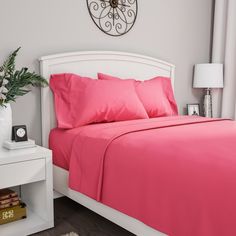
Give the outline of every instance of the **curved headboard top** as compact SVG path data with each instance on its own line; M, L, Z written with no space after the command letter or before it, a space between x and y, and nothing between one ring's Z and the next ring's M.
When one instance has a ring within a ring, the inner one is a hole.
M163 76L170 77L174 90L174 78L175 66L167 62L150 57L141 55L122 52L110 51L84 51L82 52L75 52L45 56L44 56L39 59L40 63L40 73L49 81L51 74L62 73L73 73L92 78L97 78L97 73L99 72L116 76L122 78L134 78L140 80L146 80L158 76ZM44 147L48 147L48 139L50 130L56 126L52 93L49 87L41 88L41 104L42 126L42 144Z

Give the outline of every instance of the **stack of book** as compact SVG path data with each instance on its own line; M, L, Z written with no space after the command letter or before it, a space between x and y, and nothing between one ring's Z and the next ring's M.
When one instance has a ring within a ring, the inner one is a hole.
M26 205L22 202L21 202L17 193L17 192L14 191L10 189L1 189L0 192L0 224L3 224L26 218Z

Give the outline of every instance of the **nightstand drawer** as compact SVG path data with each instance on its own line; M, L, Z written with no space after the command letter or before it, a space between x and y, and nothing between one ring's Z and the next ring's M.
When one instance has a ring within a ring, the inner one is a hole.
M26 161L15 163L3 165L0 166L0 189L15 186L34 182L42 180L46 179L45 178L45 159L44 158L40 159Z

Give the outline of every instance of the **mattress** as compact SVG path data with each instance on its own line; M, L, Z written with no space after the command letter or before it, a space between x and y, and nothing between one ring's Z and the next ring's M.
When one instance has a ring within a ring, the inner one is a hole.
M71 155L70 156L72 146L74 140L78 134L80 132L81 128L69 129L68 130L64 129L56 128L51 130L49 138L49 146L52 151L53 155L53 164L66 170L69 170L69 166Z
M53 150L54 163L69 170L69 187L109 206L137 219L154 228L170 236L207 236L236 235L235 221L236 217L236 180L235 176L236 170L236 122L228 120L178 116L176 117L167 117L101 124L90 125L71 130L52 130L50 137L50 146ZM56 157L59 153L60 158Z

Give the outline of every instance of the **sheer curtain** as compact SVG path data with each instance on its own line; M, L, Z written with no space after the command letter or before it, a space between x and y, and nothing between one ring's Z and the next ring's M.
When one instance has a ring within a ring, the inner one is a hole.
M224 63L224 90L217 90L213 91L213 111L214 117L218 117L231 118L236 119L236 0L216 0L215 3L214 28L213 39L212 62L218 63Z

